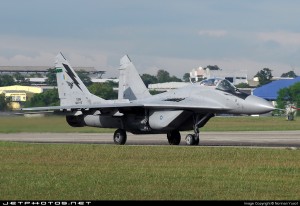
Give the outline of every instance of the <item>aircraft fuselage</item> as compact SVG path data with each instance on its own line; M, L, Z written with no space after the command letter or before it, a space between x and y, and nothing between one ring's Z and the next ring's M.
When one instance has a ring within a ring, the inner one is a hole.
M212 116L220 114L231 114L236 115L243 114L247 115L254 114L260 114L269 112L273 110L273 106L267 101L254 95L250 95L237 91L222 91L214 88L197 85L190 85L190 86L162 93L145 99L131 101L134 103L142 103L146 106L136 109L123 111L121 108L119 111L121 115L115 116L111 113L96 115L84 113L82 115L74 117L70 116L66 117L68 122L71 126L85 126L109 128L121 128L133 133L138 134L165 133L174 130L184 131L193 129L193 123L195 116L199 119L203 118L203 122L197 126L203 127ZM72 120L76 122L76 124L70 124Z

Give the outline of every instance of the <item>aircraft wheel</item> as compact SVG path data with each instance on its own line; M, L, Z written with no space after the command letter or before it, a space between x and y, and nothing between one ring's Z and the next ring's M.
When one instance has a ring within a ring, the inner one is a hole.
M115 144L122 145L124 145L126 143L127 137L126 131L122 129L117 129L114 134L113 139Z
M290 121L294 120L294 118L293 114L288 114L287 119Z
M194 136L195 141L194 144L195 145L199 145L200 139L198 134L198 137Z
M191 134L188 134L186 137L186 144L189 145L195 145L196 141L195 136ZM199 138L197 139L199 140ZM199 141L197 142L199 143Z
M181 140L181 136L179 131L175 130L172 131L167 134L167 138L170 145L179 145Z

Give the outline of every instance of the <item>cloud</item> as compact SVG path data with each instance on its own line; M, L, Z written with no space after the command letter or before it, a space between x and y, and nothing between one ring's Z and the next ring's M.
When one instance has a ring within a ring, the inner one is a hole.
M217 37L222 37L228 34L228 32L224 30L200 30L199 32L198 30L198 35L202 36Z
M261 32L257 33L258 40L259 39L263 41L273 41L283 46L300 46L300 33L283 31L278 31L274 32Z
M72 65L77 66L98 66L103 67L107 66L108 59L107 61L108 56L107 52L100 51L93 48L88 47L84 47L77 41L73 41L76 43L72 43L58 39L31 38L25 37L16 37L0 36L0 65L15 66L39 66L54 65L54 59L57 54L61 52L65 55Z
M0 64L4 66L50 66L54 65L54 54L52 53L46 53L42 52L32 56L33 55L19 54L15 54L11 56L7 57L3 56L0 56Z
M193 69L200 67L198 66L205 67L211 65L218 65L223 71L222 73L230 75L246 75L251 79L257 72L266 67L271 69L273 76L280 76L283 72L287 72L287 68L291 68L287 65L282 63L252 60L247 58L204 58L199 59L177 58L172 58L152 57L151 62L145 57L141 57L135 61L142 63L143 67L136 66L139 73L149 73L155 75L158 69L162 69L168 71L171 76L174 75L180 78L182 78L184 74L189 72ZM134 60L133 62L135 64L136 64ZM295 71L296 73L299 71Z

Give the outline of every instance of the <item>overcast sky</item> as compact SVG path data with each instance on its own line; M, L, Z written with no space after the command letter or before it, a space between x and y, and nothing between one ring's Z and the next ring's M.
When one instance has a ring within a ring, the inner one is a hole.
M146 73L155 75L158 69L166 70L172 75L182 78L183 74L201 66L217 65L224 70L233 74L244 72L251 78L260 70L266 67L272 69L273 77L292 70L300 76L300 1L292 0L206 0L71 0L53 0L49 1L33 0L3 0L0 4L0 66L53 66L55 57L59 52L63 53L72 66L92 66L99 70L106 70L104 78L117 77L120 58L128 53L140 74Z

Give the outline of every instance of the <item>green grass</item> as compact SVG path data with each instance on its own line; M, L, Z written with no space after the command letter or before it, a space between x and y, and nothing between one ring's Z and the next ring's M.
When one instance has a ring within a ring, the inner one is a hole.
M0 199L5 200L11 199L16 200L124 200L300 200L300 150L252 148L208 147L133 146L64 144L33 144L0 142Z
M113 129L102 128L86 127L70 127L66 121L65 116L60 116L50 115L43 117L35 117L13 116L0 116L0 133L6 133L35 132L33 133L47 132L68 133L73 132L78 133L76 132L89 133L98 133L113 132Z
M64 116L31 117L31 118L26 117L22 116L0 116L0 133L7 133L30 132L51 132L64 133L68 132L101 133L107 133L105 132L113 133L115 129L100 128L86 127L75 128L68 125L66 121ZM241 117L215 117L210 120L200 131L253 131L296 130L300 130L300 123L298 117L293 121L288 121L283 117L258 117L245 116Z
M240 116L242 117L215 117L210 120L201 130L204 131L271 131L294 130L300 130L300 117L296 117L294 121L287 121L285 117L272 117L274 116L267 117L261 116L263 117L244 116Z
M0 199L27 200L163 200L300 200L300 150L272 149L199 147L135 146L63 144L33 144L0 142ZM93 127L76 128L70 127L63 116L56 116L28 118L20 116L6 117L1 116L0 121L0 133L37 132L111 132L115 129L91 128ZM282 117L215 117L209 121L202 131L231 131L300 130L299 120L287 121Z

